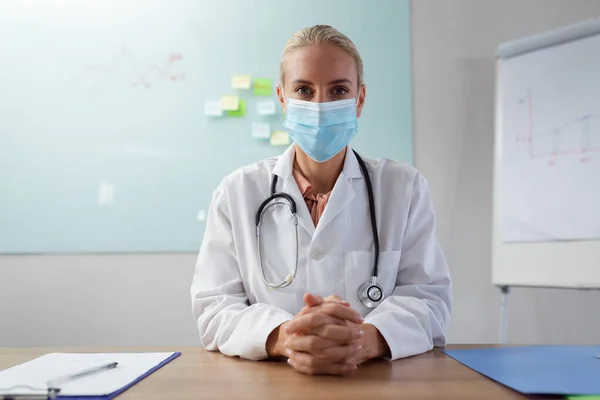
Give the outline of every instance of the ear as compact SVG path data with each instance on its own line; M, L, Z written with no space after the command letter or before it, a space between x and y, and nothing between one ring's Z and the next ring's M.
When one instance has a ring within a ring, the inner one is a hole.
M366 96L366 85L363 84L360 89L357 101L357 117L361 117L362 108L363 108Z
M276 87L276 93L283 110L284 114L287 112L284 94L284 90L280 83Z

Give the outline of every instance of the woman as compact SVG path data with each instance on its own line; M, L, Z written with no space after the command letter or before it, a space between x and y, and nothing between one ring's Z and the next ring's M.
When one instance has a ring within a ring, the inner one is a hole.
M256 360L274 357L286 357L293 368L307 374L346 374L368 359L383 357L392 360L417 354L445 344L451 304L451 282L446 262L435 237L435 218L427 182L413 167L386 159L363 159L347 146L357 130L357 122L366 98L361 56L350 39L330 26L318 25L296 32L286 45L281 61L278 96L286 115L284 126L295 143L281 156L241 168L224 179L214 193L192 285L192 303L203 347L233 356ZM272 198L260 212L260 243L257 239L256 212L273 192L286 194ZM296 203L297 221L290 215L290 200Z

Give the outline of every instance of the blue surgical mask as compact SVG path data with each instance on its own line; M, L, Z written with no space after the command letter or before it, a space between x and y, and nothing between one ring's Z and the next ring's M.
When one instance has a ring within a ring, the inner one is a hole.
M318 162L326 162L345 148L358 131L358 126L356 110L356 98L343 100L321 103L311 102L293 99L288 99L286 117L283 126L293 140L309 157Z

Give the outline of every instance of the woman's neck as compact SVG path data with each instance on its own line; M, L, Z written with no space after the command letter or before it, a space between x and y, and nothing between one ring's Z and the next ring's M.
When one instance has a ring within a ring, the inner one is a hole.
M296 146L295 167L308 181L312 185L314 194L324 194L330 192L333 188L338 177L342 171L346 153L345 149L326 162L320 163L316 162L298 148Z

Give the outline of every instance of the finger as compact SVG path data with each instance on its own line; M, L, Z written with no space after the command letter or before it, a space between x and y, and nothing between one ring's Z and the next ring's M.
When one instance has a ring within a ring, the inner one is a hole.
M320 310L316 307L324 303L336 303L341 304L347 307L350 307L350 303L343 301L341 297L335 294L322 299L318 296L314 296L308 293L304 295L304 301L307 305L304 306L297 315L302 315L307 314L310 312L316 312Z
M296 317L300 317L300 316L312 313L316 313L320 312L318 306L312 307L304 306L296 316ZM335 324L343 325L352 323L350 324L358 325L353 322L337 318L334 317L335 321L336 321Z
M303 298L304 303L309 307L317 306L324 303L324 299L320 296L313 295L310 293L306 293Z
M302 333L310 331L326 325L333 325L346 326L346 321L339 319L323 313L307 313L307 314L298 316L287 323L284 329L284 332L290 335L296 333Z
M291 352L288 362L293 368L300 372L310 375L344 375L357 369L356 365L343 363L324 363L319 361L309 354L297 352Z
M333 346L323 349L313 354L318 360L333 362L352 364L358 364L355 362L351 362L347 361L349 360L359 359L359 354L362 347L360 343L351 343L353 344Z
M294 335L289 337L285 344L286 348L288 348L294 351L308 352L309 353L314 354L326 348L340 345L339 342L324 338L314 335Z
M328 296L323 300L328 301L337 302L341 302L344 300L341 297L336 294L334 294L329 296Z
M313 308L317 309L315 310L340 319L346 320L361 324L363 320L360 314L356 311L351 308L346 306L339 303L324 303Z
M339 342L349 342L361 339L365 332L359 327L355 327L329 324L330 325L322 325L318 327L312 329L305 332L305 334L310 335L315 335L327 339Z
M296 352L301 352L311 354L318 360L330 362L341 362L353 358L357 358L357 354L362 348L361 344L357 342L352 342L348 344L340 345L340 342L334 341L317 336L311 335L304 336L301 336L290 339L286 346L289 349Z
M363 351L359 350L355 352L355 354L348 357L344 362L348 364L352 364L357 365L361 364L368 359L368 358Z
M351 305L349 303L349 302L344 301L341 297L335 294L329 296L324 299L324 302L331 302L343 304L347 306Z

